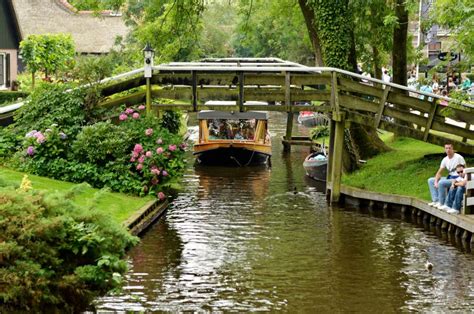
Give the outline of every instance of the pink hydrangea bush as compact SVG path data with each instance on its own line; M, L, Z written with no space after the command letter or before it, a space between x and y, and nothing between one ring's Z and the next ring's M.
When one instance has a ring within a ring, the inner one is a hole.
M181 142L179 136L171 134L166 130L157 125L158 119L140 114L146 108L140 106L136 109L128 108L122 113L127 115L127 119L122 120L121 124L125 125L134 130L136 142L134 143L127 159L131 165L130 169L141 178L142 185L141 194L154 195L164 201L171 185L176 183L184 167L184 152L187 146L186 144Z

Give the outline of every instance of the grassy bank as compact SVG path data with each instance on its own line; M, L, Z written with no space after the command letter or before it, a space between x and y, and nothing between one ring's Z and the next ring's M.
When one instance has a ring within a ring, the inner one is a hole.
M137 210L153 198L141 198L118 193L108 192L100 192L101 194L97 204L97 209L111 215L115 221L122 223L128 218ZM28 177L32 182L33 189L47 191L66 191L78 185L72 183L60 181L28 174ZM0 180L8 185L19 186L24 175L24 173L18 172L4 167L0 167ZM77 196L74 200L75 203L80 206L87 206L94 197L100 190L87 187L85 187Z
M394 139L393 135L385 135L383 140L393 149L391 152L385 153L367 161L360 170L348 175L344 175L341 183L351 186L372 191L378 192L412 196L422 199L430 200L430 195L428 190L427 179L435 175L442 159L445 156L443 147L438 146L408 138L400 138ZM474 166L474 158L466 158L467 166Z

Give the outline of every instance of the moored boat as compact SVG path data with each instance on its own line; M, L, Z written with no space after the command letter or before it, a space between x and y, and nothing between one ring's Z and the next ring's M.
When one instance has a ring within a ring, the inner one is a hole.
M199 127L199 137L194 146L194 153L197 157L197 161L202 164L213 165L224 165L243 166L264 164L268 162L271 156L271 140L268 131L268 114L265 112L254 111L242 112L234 112L210 111L202 111L198 113Z
M309 154L305 159L303 166L306 172L306 175L316 180L321 181L326 181L327 170L328 158L324 150Z
M317 126L326 125L328 124L329 120L326 115L323 114L310 111L301 111L298 116L297 121L301 124L307 127L313 127Z

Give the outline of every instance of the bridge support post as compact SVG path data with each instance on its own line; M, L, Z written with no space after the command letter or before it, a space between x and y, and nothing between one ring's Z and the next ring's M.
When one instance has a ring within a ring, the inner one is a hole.
M287 109L287 122L285 138L286 142L284 140L284 151L287 152L291 151L291 141L292 137L293 121L293 113L291 109L291 96L290 92L291 90L291 86L290 73L286 71L285 76L285 105Z
M331 187L330 202L335 203L339 202L341 191L342 164L342 157L344 142L345 116L343 112L338 113L340 114L333 113L333 119L332 124L335 124L334 133L330 136L334 137L334 146L331 150L332 157L331 158L331 164L330 168L331 172Z
M326 179L326 196L329 196L332 189L331 184L332 186L332 170L334 151L333 152L334 146L334 145L335 123L332 119L329 122L330 134L329 138L328 157L328 161ZM327 200L329 200L328 197Z
M149 115L150 115L151 111L151 85L150 78L147 77L146 80L146 114Z

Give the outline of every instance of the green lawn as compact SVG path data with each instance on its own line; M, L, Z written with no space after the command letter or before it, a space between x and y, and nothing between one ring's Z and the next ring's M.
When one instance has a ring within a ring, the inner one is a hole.
M98 200L97 209L110 214L117 222L122 223L136 211L152 199L151 197L142 198L118 193L104 192ZM28 175L28 177L32 182L33 189L47 191L66 191L78 185L77 184L50 179L33 175ZM24 175L24 173L18 172L4 167L0 167L0 179L9 185L19 186ZM100 190L87 187L86 186L73 201L79 206L87 206L94 197Z
M353 173L343 176L342 183L351 186L372 191L410 196L413 196L421 199L430 200L430 195L428 190L427 179L435 175L442 159L445 156L443 147L408 138L398 138L394 140L393 135L384 135L384 140L393 150L375 157L369 160L363 165L361 169ZM474 163L474 158L466 158L467 165L471 167Z

